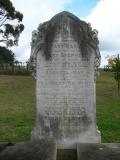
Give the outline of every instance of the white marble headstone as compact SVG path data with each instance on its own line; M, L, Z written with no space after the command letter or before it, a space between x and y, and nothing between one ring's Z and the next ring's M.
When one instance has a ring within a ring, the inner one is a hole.
M58 142L58 148L74 148L77 143L96 143L100 142L100 133L96 127L96 83L96 79L97 71L96 70L100 63L100 55L98 47L97 31L92 29L90 25L85 22L80 20L75 16L68 12L62 12L53 17L51 20L40 25L38 29L37 38L35 36L32 46L32 50L31 57L36 67L34 70L36 79L36 123L35 127L32 132L32 139L51 138L56 138Z

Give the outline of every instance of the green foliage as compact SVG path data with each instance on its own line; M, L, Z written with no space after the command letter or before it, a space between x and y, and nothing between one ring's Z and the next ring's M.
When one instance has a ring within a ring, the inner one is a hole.
M18 43L19 37L21 33L24 29L24 25L19 23L21 22L23 18L23 14L18 11L16 11L11 1L9 0L0 0L0 34L2 38L0 40L1 43L5 43L7 47L10 47L14 45L18 45ZM18 24L14 25L12 25L8 23L7 24L7 20L17 20L18 22Z
M119 54L115 59L114 57L114 62L115 66L114 64L113 68L115 71L114 77L116 81L119 81L120 79L120 63Z
M114 72L114 79L116 80L118 87L118 95L120 95L120 60L119 55L118 53L117 58L115 55L109 56L108 57L108 64L111 68L112 66L112 68Z
M10 50L4 47L1 47L0 45L0 61L1 65L3 63L11 63L11 65L14 61L14 53Z
M119 53L118 56L113 59L115 60L113 60L115 65L112 66L113 70L114 68L115 74L114 72L114 77L118 85L118 95L120 95L120 62Z

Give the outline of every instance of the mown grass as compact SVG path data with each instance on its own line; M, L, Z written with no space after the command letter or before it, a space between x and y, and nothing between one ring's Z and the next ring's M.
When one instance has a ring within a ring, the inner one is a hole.
M7 76L1 75L0 78L0 141L20 141L29 140L30 138L30 133L32 128L34 124L35 114L35 97L34 86L34 82L31 77L27 76Z
M27 76L14 76L0 75L0 141L24 141L29 140L31 136L30 133L34 125L35 117L35 84L31 77ZM113 77L113 73L107 72L105 72L101 70L101 75L97 80L97 123L102 135L102 142L120 142L120 97L118 97L117 92L117 87L116 82L115 82ZM60 156L61 151L59 151L58 150L59 154Z
M113 77L113 73L111 72L107 72L101 71L101 75L97 80L97 121L99 128L101 132L102 138L102 142L113 142L120 143L120 96L118 96L117 91L117 84L114 79Z

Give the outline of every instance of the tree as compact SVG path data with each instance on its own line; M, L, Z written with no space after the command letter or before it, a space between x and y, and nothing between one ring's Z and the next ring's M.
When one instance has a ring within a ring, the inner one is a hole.
M114 55L109 57L108 60L108 65L111 66L114 72L114 79L116 80L118 87L118 95L120 95L120 60L119 55L118 53L117 57Z
M14 53L10 50L4 47L1 47L0 45L0 62L1 64L6 63L14 64L13 63L15 59L14 56Z
M24 25L19 22L22 22L23 16L23 14L18 11L16 11L11 1L9 0L0 0L0 42L5 44L7 46L5 47L10 47L14 45L18 45L18 43L19 37L21 33L24 29ZM12 20L17 20L18 23L15 25L13 25L9 23Z
M108 61L108 66L112 67L112 69L115 64L114 60L116 57L116 55L113 55L109 56L109 55L106 57Z

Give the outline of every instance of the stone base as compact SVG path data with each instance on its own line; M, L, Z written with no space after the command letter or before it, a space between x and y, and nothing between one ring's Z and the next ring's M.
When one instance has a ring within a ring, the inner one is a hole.
M109 143L108 145L108 143L104 144L93 144L87 143L89 144L85 143L87 144L77 144L77 160L120 160L120 144Z
M45 160L56 160L57 151L56 142L53 140L49 140L51 139L47 140L43 139L41 140L33 141L17 143L16 144L8 145L6 143L6 147L3 143L0 145L2 149L1 148L0 155L0 160L40 160L38 159Z
M77 144L80 143L101 143L101 135L99 131L94 132L96 133L92 132L86 132L82 134L79 135L79 137L71 138L70 137L66 138L62 138L62 139L57 141L57 144L58 148L63 149L75 149L77 148Z
M57 151L56 142L52 140L47 140L43 139L41 140L26 142L16 143L0 143L0 160L40 160L56 160ZM96 143L79 143L81 144L77 144L77 153L76 152L76 150L69 150L70 154L67 154L68 152L68 150L66 150L67 152L64 150L65 154L64 156L62 156L62 159L70 159L74 156L74 160L76 160L76 155L77 155L77 160L120 160L120 144L110 143L102 143L104 144ZM59 156L58 159L61 159ZM70 158L69 156L71 155L71 157Z
M58 149L75 149L77 148L76 144L79 143L101 143L101 135L99 131L95 128L91 127L88 131L80 133L79 135L72 135L72 137L69 133L68 136L69 137L62 136L64 137L58 138L56 138L57 142L57 145ZM46 137L41 137L40 132L39 134L38 129L34 128L31 134L31 140L35 140L44 138ZM48 137L51 138L53 137Z

